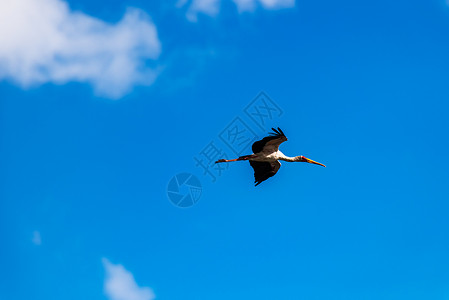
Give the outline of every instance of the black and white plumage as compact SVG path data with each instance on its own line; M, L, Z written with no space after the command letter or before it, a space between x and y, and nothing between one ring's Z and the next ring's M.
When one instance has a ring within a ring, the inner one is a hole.
M269 162L253 161L249 161L250 164L254 170L255 186L259 185L262 182L275 175L281 166L281 164L279 161Z
M265 137L261 140L253 143L252 148L253 153L262 153L268 156L279 151L279 145L285 141L288 141L285 135L278 126L278 129L272 128L273 132L269 136ZM259 185L262 182L271 177L275 175L281 166L281 164L278 160L272 161L261 161L249 160L250 164L254 170L255 186Z
M227 160L222 158L215 163L229 162L243 160L248 160L254 170L255 186L259 185L262 182L275 175L281 166L280 160L291 162L306 162L324 166L324 165L302 156L289 157L284 155L279 149L280 145L288 139L279 127L276 129L272 128L273 132L268 136L252 144L252 148L253 154L242 156L236 159Z
M288 140L287 139L285 135L279 127L277 128L279 129L272 128L273 132L268 136L263 138L263 139L254 143L253 142L252 149L253 153L258 153L262 151L267 152L273 152L278 151L279 145L284 142Z

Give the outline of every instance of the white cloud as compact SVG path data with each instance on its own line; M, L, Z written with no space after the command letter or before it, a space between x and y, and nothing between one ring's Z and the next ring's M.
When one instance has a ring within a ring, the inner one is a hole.
M290 8L295 6L295 0L233 0L233 1L237 6L238 10L241 12L248 11L252 11L259 5L268 10L274 10L286 8Z
M238 12L253 11L259 6L265 9L270 10L274 10L286 8L290 8L295 6L295 0L232 0L237 7ZM206 14L210 16L214 16L218 14L222 0L193 0L188 7L187 14L187 18L191 21L197 21L197 15L200 13ZM182 6L187 4L189 2L186 0L179 0L177 7Z
M149 85L156 79L157 71L149 67L144 63L158 58L161 48L156 28L147 15L137 9L129 9L118 24L110 24L81 12L71 11L66 2L59 0L0 0L0 79L11 79L24 87L36 86L47 82L60 83L71 81L88 82L92 84L99 95L118 99L136 85Z
M187 18L192 21L196 21L197 19L197 15L198 13L202 13L206 14L210 16L214 16L218 14L220 6L220 0L193 0L188 9L187 14Z
M294 7L295 3L295 0L259 0L259 1L264 8L267 9L276 9L289 8ZM240 0L233 0L236 1L242 1Z
M257 0L233 0L233 1L236 5L240 13L241 12L248 11L252 11L255 9Z
M106 272L106 276L104 284L104 291L107 296L110 300L153 300L155 297L154 292L148 287L139 287L135 281L132 273L127 270L121 265L115 265L105 258L103 258L103 265Z
M41 236L39 231L34 231L33 234L32 242L36 245L41 245Z

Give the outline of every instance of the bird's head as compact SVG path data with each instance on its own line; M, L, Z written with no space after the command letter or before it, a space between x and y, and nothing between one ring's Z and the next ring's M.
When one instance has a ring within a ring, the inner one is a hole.
M320 163L307 158L303 156L296 156L295 159L295 161L301 162L305 162L315 164L320 165L324 167L326 167L325 165Z

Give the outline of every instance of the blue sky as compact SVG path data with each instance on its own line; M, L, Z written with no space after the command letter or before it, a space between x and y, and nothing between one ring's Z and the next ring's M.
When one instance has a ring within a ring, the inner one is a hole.
M447 160L449 95L449 5L443 0L419 1L252 1L101 1L19 0L0 3L0 239L0 299L101 299L105 300L240 299L449 299L449 164ZM233 156L218 136L238 116L261 137L265 132L249 119L243 109L263 90L284 112L264 125L281 127L290 140L280 147L287 156L302 155L326 164L327 168L297 163L284 163L277 175L255 188L251 168L247 162L233 163L213 182L193 160L212 141ZM188 208L177 208L167 198L167 184L174 175L184 172L195 174L204 188L198 204Z

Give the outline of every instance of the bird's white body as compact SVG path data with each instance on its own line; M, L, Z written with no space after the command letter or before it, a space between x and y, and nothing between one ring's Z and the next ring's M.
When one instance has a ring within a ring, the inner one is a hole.
M286 156L280 151L279 150L272 152L271 149L267 149L267 151L263 151L258 153L256 153L254 158L250 158L250 160L255 161L273 162L276 161L280 160L292 162L296 160L295 159L294 157L288 157Z

